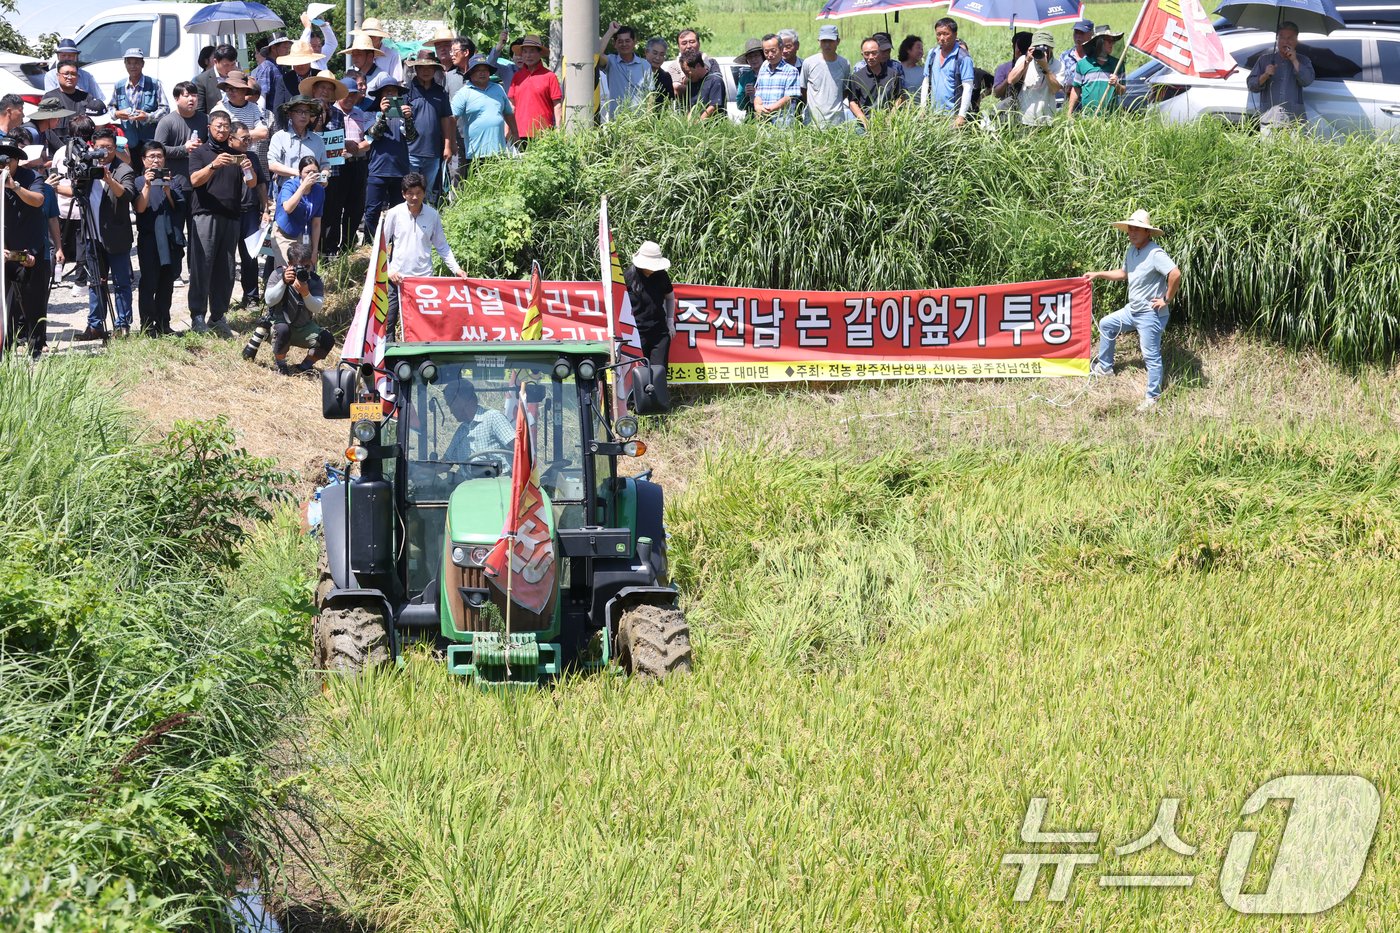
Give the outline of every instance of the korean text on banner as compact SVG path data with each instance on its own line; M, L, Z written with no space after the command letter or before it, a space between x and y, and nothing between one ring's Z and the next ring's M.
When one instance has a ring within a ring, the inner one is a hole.
M669 375L672 383L757 382L899 378L939 378L1088 375L1093 293L1088 279L1074 279L941 290L893 292L814 292L675 285L678 302L676 336L671 345ZM401 295L407 341L518 340L527 300L521 282L418 278L405 280ZM607 333L599 282L546 282L544 288L543 327L545 339L603 340Z
M1224 49L1221 41L1205 12L1200 0L1146 0L1130 38L1131 46L1183 74L1208 78L1225 78L1237 69L1237 63Z

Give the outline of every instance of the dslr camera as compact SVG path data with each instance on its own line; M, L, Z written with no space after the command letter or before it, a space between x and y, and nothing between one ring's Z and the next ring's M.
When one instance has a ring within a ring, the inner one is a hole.
M293 267L297 281L304 283L308 283L310 278L310 268L304 265L298 265Z
M1032 58L1037 61L1046 61L1052 50L1050 46L1044 45L1036 45L1031 47Z

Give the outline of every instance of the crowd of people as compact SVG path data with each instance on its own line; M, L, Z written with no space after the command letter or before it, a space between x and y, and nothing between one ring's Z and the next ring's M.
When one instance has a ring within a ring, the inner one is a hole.
M0 166L6 167L6 270L11 329L6 345L43 352L49 290L66 279L88 292L89 318L78 339L170 334L173 289L187 287L192 331L232 337L227 317L238 286L244 307L266 304L278 370L305 371L329 351L328 334L311 325L320 304L319 262L373 236L383 215L387 239L400 242L392 278L429 272L434 249L457 271L434 206L450 187L484 161L518 152L562 120L563 89L540 36L500 37L482 54L472 39L441 28L405 61L375 18L363 21L343 50L330 25L303 15L299 39L277 32L258 45L254 67L245 72L232 45L210 47L198 73L168 89L145 73L142 49L126 50L126 79L103 89L77 64L78 48L68 39L59 44L48 91L36 107L14 96L0 98ZM798 34L790 29L746 42L735 82L735 103L747 118L776 126L866 124L874 111L909 106L929 107L961 126L982 108L1003 110L1032 125L1053 119L1062 95L1072 116L1112 110L1125 91L1115 47L1123 34L1083 19L1073 25L1073 46L1058 53L1049 32L1015 33L1012 57L989 74L976 66L952 19L942 18L934 26L935 45L926 53L921 36L907 35L896 49L888 33L862 39L855 66L841 55L838 26L821 26L816 53L803 58ZM596 119L608 121L633 108L674 108L694 119L725 119L730 101L720 67L691 28L678 32L674 59L668 41L613 22L598 41ZM307 346L308 355L298 367L286 364L288 342ZM1274 67L1292 68L1286 53Z

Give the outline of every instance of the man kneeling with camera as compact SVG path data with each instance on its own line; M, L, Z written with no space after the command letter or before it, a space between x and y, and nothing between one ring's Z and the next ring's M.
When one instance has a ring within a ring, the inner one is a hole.
M267 333L267 323L271 323L272 342L276 369L282 375L301 375L312 371L317 363L325 357L334 345L332 333L315 323L313 316L322 309L324 298L324 286L320 277L313 274L310 263L311 250L307 244L296 242L286 249L286 265L276 268L265 284L264 298L268 311L267 317L259 323L244 352L245 357L252 359ZM291 344L309 350L304 359L294 367L289 367L286 358Z

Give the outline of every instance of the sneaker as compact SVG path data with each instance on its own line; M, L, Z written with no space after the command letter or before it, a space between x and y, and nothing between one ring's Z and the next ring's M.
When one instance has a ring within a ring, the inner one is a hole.
M220 318L211 322L210 326L216 335L223 339L233 339L234 335L232 330L226 318Z
M1112 366L1104 366L1096 361L1091 366L1091 375L1096 376L1112 376L1114 373Z
M1137 406L1136 411L1140 413L1149 411L1155 408L1158 403L1158 397L1147 397Z
M193 318L191 324L191 329L193 333L201 335L208 333L210 328L204 318L200 317L198 318Z
M182 275L175 278L173 285L174 288L182 288L187 286L187 280Z

